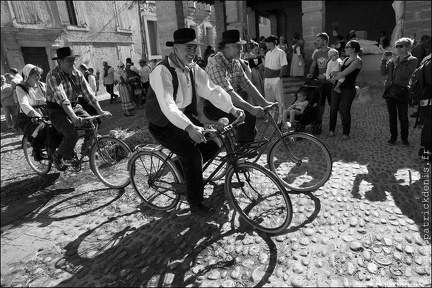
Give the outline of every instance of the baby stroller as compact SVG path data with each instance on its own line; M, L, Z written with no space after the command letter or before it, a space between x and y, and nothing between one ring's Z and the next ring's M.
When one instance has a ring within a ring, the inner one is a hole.
M306 91L307 95L307 99L309 103L302 114L295 117L297 124L295 131L300 132L304 131L306 126L310 124L315 122L316 119L319 112L319 104L321 93L321 88L322 82L316 80L308 79L298 90L295 95L294 103L297 100L299 91ZM312 133L318 133L317 128L314 124L312 128Z

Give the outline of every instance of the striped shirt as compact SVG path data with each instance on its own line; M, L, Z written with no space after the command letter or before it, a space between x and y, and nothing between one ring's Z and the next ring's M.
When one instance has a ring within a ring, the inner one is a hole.
M208 63L206 67L206 71L209 75L210 79L217 85L221 86L224 90L228 92L233 90L236 92L247 89L252 84L245 73L243 69L239 60L235 59L230 63L226 57L220 51L216 55L208 59Z
M63 104L76 103L78 100L78 96L82 95L90 104L95 104L98 102L94 95L94 93L85 79L83 74L79 71L75 69L72 71L71 75L68 75L58 66L47 74L46 82L47 88L46 99L47 101L56 103L62 106Z

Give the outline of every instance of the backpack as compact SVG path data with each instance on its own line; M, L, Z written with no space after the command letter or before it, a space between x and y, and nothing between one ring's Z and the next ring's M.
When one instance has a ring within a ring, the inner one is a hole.
M422 63L419 67L415 69L409 80L408 89L410 99L415 100L422 100L427 99L430 97L429 93L424 93L425 79L425 70L427 65L431 60L430 56L429 59L428 59Z

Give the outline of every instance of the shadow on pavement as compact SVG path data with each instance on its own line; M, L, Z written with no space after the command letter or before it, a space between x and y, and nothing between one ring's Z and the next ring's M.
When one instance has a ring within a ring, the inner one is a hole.
M56 221L60 221L73 218L76 218L83 215L87 215L110 205L119 199L124 193L124 189L119 189L114 197L111 197L107 191L114 189L108 188L99 189L88 191L65 198L50 205L40 209L37 216L30 219L34 222L37 221L41 223L40 227L45 227ZM72 191L75 189L65 189Z
M150 214L144 209L114 216L83 233L74 240L66 245L64 257L56 262L56 268L65 270L75 275L62 282L58 286L141 286L152 287L171 286L175 287L191 285L235 287L240 284L259 287L268 282L276 266L278 249L270 236L254 230L240 219L236 228L227 205L223 204L224 200L223 184L216 187L208 200L216 209L216 213L207 217L200 217L189 213L186 209L174 210L167 212L158 212L154 220L137 228L122 220L127 218L131 222L137 217Z
M334 170L330 179L334 184L336 178L340 185L349 183L352 187L349 192L353 198L361 199L366 209L371 212L377 210L379 223L375 223L377 228L382 224L394 221L394 228L401 226L396 223L400 214L408 217L406 229L416 231L415 227L410 226L416 226L422 238L425 239L425 231L430 231L430 221L424 221L425 212L429 215L429 209L425 209L422 194L425 175L430 178L430 170L425 174L424 169L429 167L426 162L421 160L417 154L420 141L420 129L412 129L414 118L409 118L411 123L409 133L410 146L406 147L401 145L400 140L394 145L388 145L387 141L390 137L388 125L388 113L385 104L378 98L367 104L353 104L352 117L351 138L347 141L340 141L342 127L336 127L336 137L326 137L325 134L319 137L327 146L332 156ZM340 192L345 192L341 189L335 196L342 196ZM359 218L367 219L365 215L359 214ZM335 172L335 167L341 168ZM338 117L338 126L341 121Z
M12 226L21 224L38 212L42 207L57 195L73 191L73 189L65 189L47 190L47 187L51 186L61 174L57 173L53 173L42 176L37 176L8 184L2 187L1 196L2 201L1 205L2 209L1 216L1 220L2 234L5 228L5 225L11 224Z
M4 153L9 152L13 150L17 150L22 148L21 145L21 141L17 141L9 143L8 143L1 146L2 150L1 153ZM11 146L16 146L17 144L18 146L12 149L7 149L7 150L4 148Z

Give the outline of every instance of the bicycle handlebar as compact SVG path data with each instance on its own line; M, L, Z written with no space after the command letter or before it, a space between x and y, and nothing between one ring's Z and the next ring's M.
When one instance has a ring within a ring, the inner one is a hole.
M276 102L268 106L264 107L264 112L266 112L266 113L273 110L277 111L279 107L279 104Z
M91 121L99 118L106 117L107 117L106 115L102 114L101 115L97 115L86 117L82 117L80 118L84 121Z
M32 116L31 119L36 119L39 121L37 122L42 122L46 124L51 124L51 121L50 121L48 116L36 117L38 116ZM106 117L106 115L102 115L104 114L100 115L96 115L87 117L81 117L82 120L86 122L91 122L91 121L99 118Z

